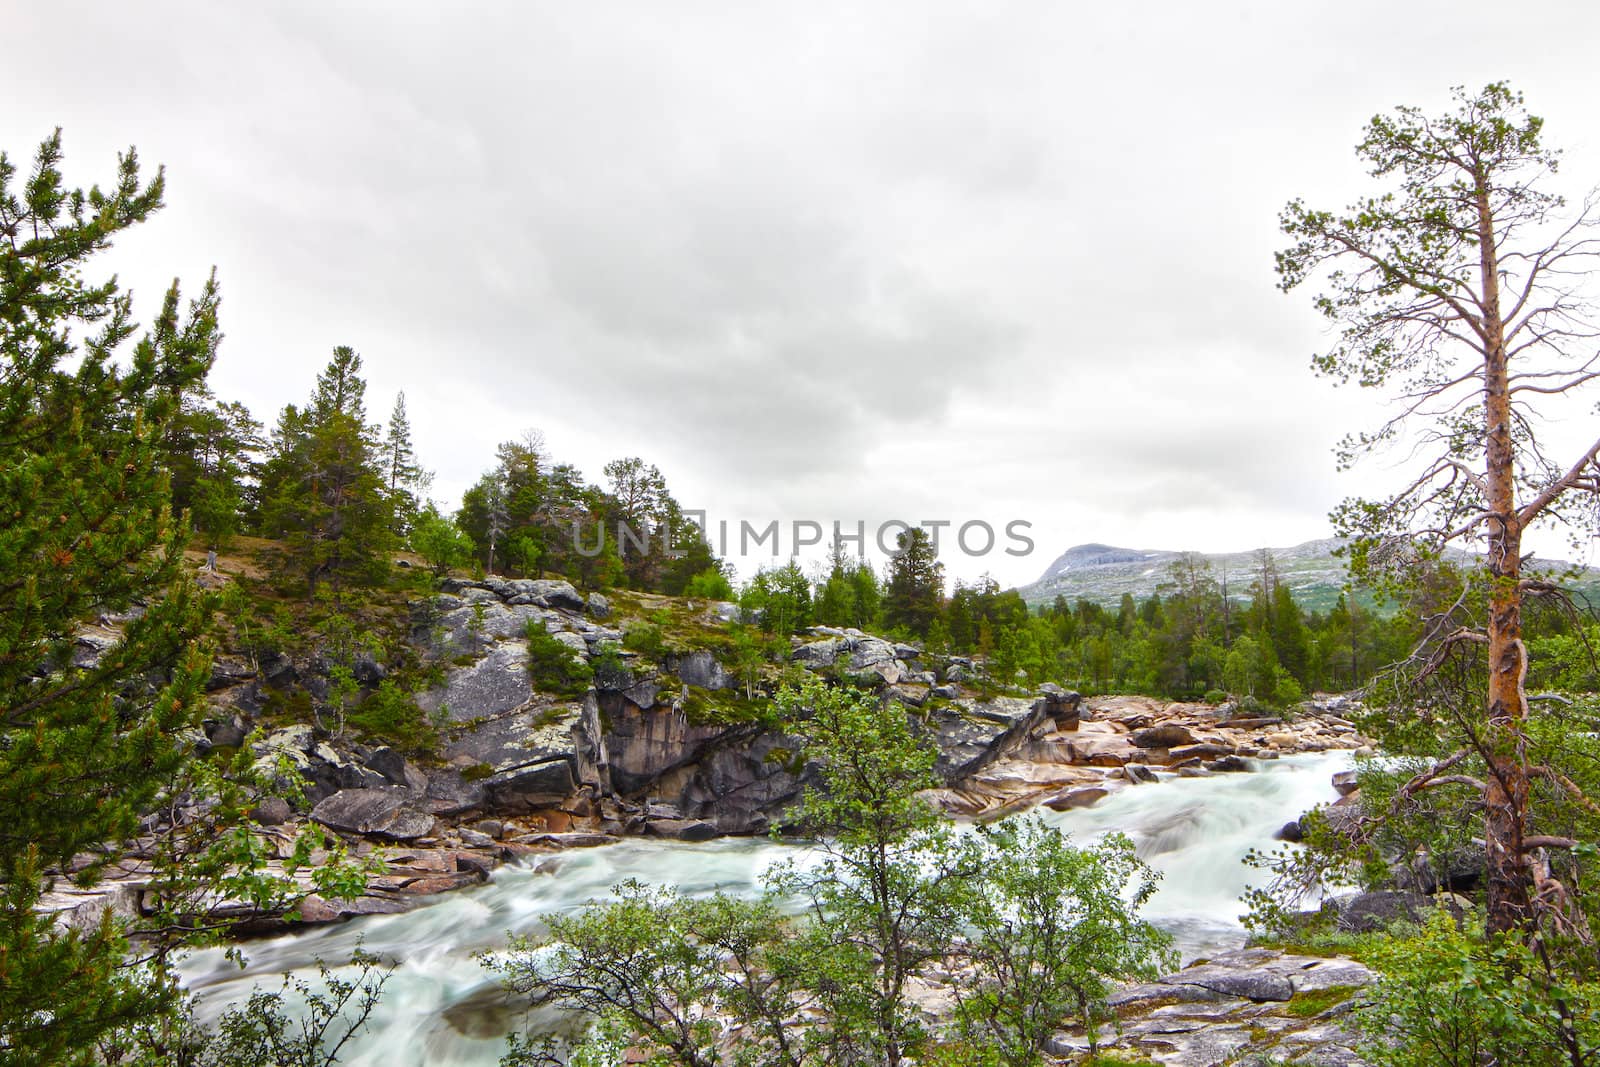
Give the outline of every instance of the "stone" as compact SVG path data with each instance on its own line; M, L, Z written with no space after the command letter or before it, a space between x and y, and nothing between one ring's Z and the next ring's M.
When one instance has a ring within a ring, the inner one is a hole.
M588 595L585 604L585 609L590 618L603 619L609 618L612 612L611 604L608 598L602 594L595 592Z
M489 803L496 808L525 811L541 807L557 805L567 798L578 786L571 757L557 757L532 764L510 768L495 774L485 780Z
M1122 775L1128 782L1136 784L1152 784L1158 782L1159 778L1151 768L1141 764L1129 763L1122 766Z
M930 696L946 700L957 700L960 696L960 690L952 685L939 685L933 687L930 691Z
M557 848L584 848L599 847L615 843L619 839L615 836L603 833L581 832L569 832L565 833L553 833L531 834L517 840L514 844L535 845Z
M1235 749L1229 745L1201 742L1167 749L1170 757L1175 763L1192 759L1215 759L1235 754Z
M387 668L376 660L371 653L361 653L356 658L351 668L355 680L361 685L367 687L377 686L387 675Z
M212 745L219 748L231 748L236 749L242 747L247 736L247 731L237 717L205 723L205 736Z
M312 893L302 900L299 908L300 922L308 924L322 924L342 921L359 916L398 914L409 909L407 901L387 898L362 896L351 900L327 899Z
M502 821L498 819L489 818L480 820L472 824L471 829L495 839L503 837L505 827Z
M736 683L710 651L701 650L675 657L671 667L684 684L710 690L732 689Z
M1064 792L1045 801L1045 806L1055 811L1064 811L1092 806L1109 794L1110 790L1103 787L1084 787Z
M1416 892L1379 890L1336 897L1333 902L1338 928L1347 932L1362 933L1381 929L1396 921L1420 922L1435 906L1432 898Z
M1291 1000L1295 989L1290 979L1275 971L1246 964L1234 964L1228 957L1244 956L1248 953L1232 953L1220 958L1223 962L1208 963L1164 977L1159 981L1167 985L1188 985L1197 986L1227 996L1233 996L1257 1002L1272 1001L1279 1002Z
M561 631L552 635L556 640L564 645L581 659L586 659L589 654L588 643L581 634L570 631Z
M428 778L414 766L398 751L388 746L382 746L370 752L363 761L364 766L380 775L389 783L407 788L419 793L427 790Z
M496 843L494 836L469 828L464 827L457 830L463 845L472 848L485 849L494 847Z
M1202 765L1209 771L1224 773L1240 773L1249 772L1253 769L1245 759L1237 755L1228 755Z
M844 648L844 642L836 638L829 638L803 644L793 650L790 660L809 669L819 669L831 666Z
M528 674L526 643L519 641L507 641L497 645L486 655L469 666L455 668L448 672L444 686L423 693L417 700L418 708L430 715L446 708L450 721L460 723L500 715L518 708L529 700L533 693Z
M1274 839L1294 843L1298 843L1304 841L1304 831L1299 820L1295 819L1285 823L1274 835Z
M701 820L671 819L652 820L646 824L646 831L653 836L689 842L706 841L722 835L715 825Z
M266 797L251 812L251 818L258 824L264 826L278 826L287 822L293 817L293 810L287 801L279 797Z
M413 808L411 792L397 787L340 790L321 801L312 809L311 818L318 823L341 832L367 834L399 840L407 840L428 836L437 824L433 814Z
M480 809L487 802L487 792L481 781L466 781L458 770L435 771L429 778L422 804L430 811L439 816L450 816L462 814Z
M1170 749L1195 743L1196 739L1189 729L1181 725L1169 723L1136 730L1132 734L1132 743L1139 748L1152 749L1159 748Z
M1345 770L1333 773L1331 783L1341 797L1350 795L1358 790L1357 772L1351 770Z

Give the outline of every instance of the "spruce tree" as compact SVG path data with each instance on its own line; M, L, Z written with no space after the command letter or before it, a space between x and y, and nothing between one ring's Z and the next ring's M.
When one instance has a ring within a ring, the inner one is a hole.
M31 174L14 190L15 165L0 152L0 468L0 742L0 1060L10 1065L88 1064L104 1036L162 1013L171 1005L171 987L125 966L125 940L110 919L88 930L68 931L37 911L42 895L75 856L94 848L97 858L71 877L87 883L117 854L111 843L132 838L145 811L186 758L174 739L197 722L209 665L203 638L207 607L184 567L185 530L171 510L170 472L161 462L160 441L180 412L183 395L200 388L216 353L218 291L213 277L184 312L174 283L149 330L136 342L131 300L113 280L90 281L92 256L162 206L162 176L142 183L134 152L124 155L109 189L69 190L62 185L60 131L41 145ZM85 625L115 615L119 636L97 656L75 656L75 641Z
M379 465L377 429L366 421L360 356L347 346L339 346L319 378L314 396L305 411L286 406L274 435L273 451L263 478L265 532L284 539L313 596L324 580L334 586L380 584L388 573L388 554L393 545L391 504Z
M898 538L898 554L890 559L888 583L883 600L884 625L892 629L899 628L924 638L933 621L939 616L943 593L943 567L937 560L937 554L926 531L920 528L912 528Z

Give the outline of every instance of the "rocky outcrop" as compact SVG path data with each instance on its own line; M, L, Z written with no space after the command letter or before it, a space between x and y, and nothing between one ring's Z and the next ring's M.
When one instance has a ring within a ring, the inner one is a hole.
M362 914L484 874L498 862L640 834L679 840L764 832L777 825L819 772L806 758L805 716L777 727L760 716L716 651L729 605L700 605L686 627L697 639L651 662L622 649L623 630L640 603L627 600L622 623L612 601L557 579L446 580L441 591L414 604L413 644L438 670L438 683L417 698L418 707L442 726L445 742L437 760L420 767L393 749L330 741L306 724L251 738L250 720L276 690L327 691L328 665L268 655L255 668L223 659L212 673L214 714L202 744L223 749L247 745L265 777L291 772L309 784L293 806L289 782L255 809L260 834L291 835L306 818L345 837L358 850L376 843L447 855L411 879L395 867L371 882L366 898L322 904L317 914ZM928 796L954 815L986 820L1040 804L1061 810L1092 805L1121 788L1154 783L1165 777L1242 771L1282 753L1359 745L1355 730L1329 707L1287 723L1276 717L1230 718L1231 709L1118 696L1088 700L1050 685L1031 695L979 696L990 688L980 663L964 657L929 656L922 647L852 629L818 627L792 643L791 664L847 679L902 707L914 729L935 747L941 786ZM580 698L563 699L538 691L530 674L529 633L542 630L595 669L592 688ZM376 688L388 669L369 657L355 666L359 684ZM650 611L683 611L682 601L646 600Z
M1316 1064L1325 1067L1358 1067L1362 1062L1355 1051L1358 1037L1347 1016L1375 975L1363 965L1348 959L1298 956L1258 948L1226 953L1149 983L1128 987L1110 998L1120 1020L1119 1031L1102 1036L1102 1047L1174 1067L1215 1067L1222 1064ZM1081 1029L1057 1033L1050 1050L1057 1055L1071 1055L1087 1049L1088 1042Z

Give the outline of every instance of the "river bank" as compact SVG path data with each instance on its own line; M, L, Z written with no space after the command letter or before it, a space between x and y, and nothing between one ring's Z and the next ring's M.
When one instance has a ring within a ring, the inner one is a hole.
M507 1032L523 1024L522 1014L476 957L498 949L511 933L538 932L542 915L572 910L609 894L610 887L627 878L679 886L684 892L756 892L765 869L784 859L804 860L804 847L758 838L728 838L696 843L634 838L601 847L528 856L496 870L482 886L439 896L403 914L368 917L240 946L248 962L241 970L216 950L195 954L184 967L187 985L200 999L200 1016L208 1020L246 997L253 986L276 987L285 974L309 975L317 960L343 962L357 946L400 964L350 1064L360 1067L424 1065L486 1066L498 1062ZM1113 829L1130 834L1142 854L1163 876L1162 887L1146 910L1150 918L1174 933L1186 961L1238 948L1244 940L1236 903L1251 874L1240 862L1248 848L1268 846L1284 820L1338 796L1330 780L1349 765L1348 752L1289 755L1260 763L1258 772L1185 777L1161 771L1156 786L1118 790L1091 808L1049 812L1044 816L1082 840Z

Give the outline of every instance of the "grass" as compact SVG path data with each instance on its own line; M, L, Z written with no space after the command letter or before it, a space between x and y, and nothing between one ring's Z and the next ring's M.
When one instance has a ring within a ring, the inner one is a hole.
M1080 1067L1160 1067L1155 1061L1133 1053L1118 1051L1102 1051L1097 1054L1089 1056L1081 1062Z
M1376 948L1398 936L1407 936L1416 932L1417 928L1414 924L1398 923L1385 930L1362 933L1347 933L1325 928L1304 930L1287 937L1253 937L1250 941L1251 947L1266 948L1297 955L1321 957L1345 957L1366 963Z

